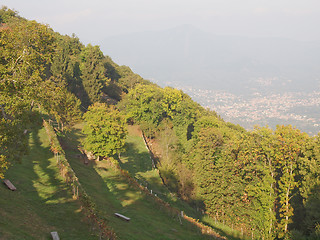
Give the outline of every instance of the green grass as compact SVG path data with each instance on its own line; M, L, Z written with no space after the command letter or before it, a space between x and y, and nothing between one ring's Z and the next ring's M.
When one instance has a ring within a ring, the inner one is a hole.
M128 126L129 133L127 137L126 144L126 151L121 156L120 163L121 167L129 172L131 176L135 177L143 186L147 186L150 191L151 189L155 193L161 198L165 201L170 203L172 207L173 206L185 212L189 216L200 220L207 225L212 227L215 231L223 236L227 236L231 240L236 240L245 239L241 233L221 223L217 222L213 219L206 215L202 215L184 201L180 200L176 195L171 193L163 184L159 175L158 170L152 168L152 162L148 151L141 136L141 132L139 130L137 126Z
M230 227L224 224L217 221L217 222L213 219L207 215L205 215L201 217L201 221L207 225L212 227L218 233L223 236L225 236L230 240L248 240L252 238L250 237L251 238L245 236L238 231L233 229Z
M167 197L169 191L163 184L160 177L157 169L152 168L152 161L149 153L142 139L141 134L136 126L128 126L129 133L126 140L126 151L121 155L120 159L120 164L121 168L127 170L130 174L132 176L137 179L139 183L151 190L159 196Z
M194 218L200 217L200 213L199 213L188 204L184 201L180 200L175 194L170 192L166 186L163 183L160 177L158 170L152 168L152 160L150 159L150 155L145 145L142 137L138 127L136 126L128 126L129 133L127 137L126 144L126 151L121 155L120 166L129 172L131 176L135 177L139 183L146 187L160 198L169 203L173 206L183 211Z
M98 162L92 162L88 165L83 164L83 161L77 156L78 152L77 147L80 143L80 139L83 137L81 133L81 125L77 125L71 134L64 139L64 146L67 157L79 180L86 191L92 198L103 216L107 219L109 224L115 231L119 239L160 239L211 239L213 238L201 234L199 230L191 224L183 220L181 225L177 216L172 214L161 206L155 203L153 199L147 196L139 190L133 187L128 183L127 179L120 174L119 170L115 168L106 160ZM145 179L151 180L148 171L152 171L147 164L143 166L136 165L136 169L142 169L141 174ZM131 222L126 222L114 216L115 212L119 213L131 218ZM135 147L131 146L136 152L141 151ZM155 183L159 183L159 179L154 178Z
M23 239L51 239L50 232L57 231L62 239L98 239L90 231L90 227L85 220L82 214L77 201L73 200L70 191L59 175L55 159L49 149L49 143L44 129L38 129L31 132L29 141L30 152L23 160L21 164L15 163L6 174L6 178L11 180L18 190L14 192L10 191L2 183L0 187L0 240ZM95 202L103 217L107 218L109 224L115 231L119 239L211 239L211 237L203 235L191 224L183 220L181 226L179 218L155 203L152 199L130 185L122 175L106 161L92 162L88 165L84 165L82 160L76 155L80 154L77 149L83 136L81 132L82 125L80 124L64 139L64 147L66 151L66 155L85 189ZM126 170L140 182L173 206L186 212L189 216L196 217L198 213L187 204L169 192L167 188L163 185L158 173L152 166L149 154L137 129L133 126L129 131L126 146L127 151L121 155L121 167ZM240 239L239 234L205 216L202 221L211 226L223 235L228 236L228 239ZM114 216L115 211L131 218L131 222L126 222Z
M24 157L21 164L15 163L7 172L6 177L17 187L17 191L12 192L6 188L4 184L0 185L0 240L45 239L51 239L50 231L57 231L61 239L98 239L90 233L90 226L85 222L77 201L73 200L72 196L68 188L59 175L56 165L56 161L49 149L49 142L44 128L31 132L29 140L30 150L28 155Z

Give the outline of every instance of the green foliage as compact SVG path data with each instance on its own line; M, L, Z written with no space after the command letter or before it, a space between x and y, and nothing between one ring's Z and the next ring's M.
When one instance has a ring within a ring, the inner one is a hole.
M48 26L21 18L15 11L3 7L0 12L0 177L4 176L5 171L14 159L20 160L26 151L26 137L23 133L30 123L38 121L37 107L43 109L59 124L61 130L71 125L80 117L80 101L84 109L94 102L85 115L87 123L84 130L87 135L86 148L98 156L110 156L122 150L126 133L124 120L117 109L97 102L114 102L122 99L118 106L125 112L128 121L139 123L145 134L157 142L156 146L160 161L159 165L166 182L184 198L201 204L206 212L227 223L236 223L236 228L264 239L284 238L289 236L291 229L296 235L303 234L312 238L319 233L320 216L318 210L320 206L319 188L320 184L320 135L313 138L290 126L280 126L274 131L267 127L248 132L239 126L225 122L214 112L203 109L182 91L167 87L163 89L143 79L126 66L118 66L110 58L103 55L98 46L84 46L75 36L69 37L54 33Z
M290 201L299 183L296 180L298 172L297 166L300 159L299 159L302 155L301 151L305 144L307 140L308 136L302 133L298 130L294 129L290 126L285 127L283 126L278 126L275 132L278 141L277 154L275 158L276 166L279 170L278 193L280 207L279 212L280 221L278 227L283 230L279 232L279 236L283 237L282 233L285 234L288 232L288 224L292 223L293 209Z
M80 118L80 101L84 109L92 103L106 100L107 87L112 77L115 89L120 89L118 81L122 78L133 76L132 70L121 73L120 68L108 58L103 55L98 46L85 46L74 36L63 36L52 31L48 26L21 18L15 11L2 7L0 11L0 107L1 113L0 117L1 123L11 129L12 139L24 139L21 135L30 123L38 121L39 116L35 109L45 110L58 124L61 131L67 128ZM11 158L7 153L1 153L1 170L2 174L8 166ZM4 152L11 148L8 140L1 140L2 147ZM15 154L15 159L21 159L24 151L16 150L22 155ZM1 132L1 138L6 139L7 132ZM121 92L113 94L111 89L111 96L121 96ZM136 82L141 81L137 76ZM105 99L100 98L103 94ZM21 144L19 142L18 150Z
M79 140L81 124L75 126L74 132L66 133L68 137L65 142L67 146L65 155L70 156L69 162L76 173L83 187L90 196L99 212L105 217L109 225L113 228L117 235L118 239L130 239L134 240L155 239L212 239L212 237L202 233L198 228L181 217L182 225L175 211L170 211L171 208L157 197L153 196L144 188L137 187L136 180L126 172L116 167L117 160L110 159L93 163L85 166L77 157L74 157L77 152L75 150L81 140ZM151 163L148 152L141 138L141 135L134 140L132 139L127 142L126 152L120 156L125 159L125 163L120 165L132 174L136 173L136 177L145 183L142 179L149 182L148 186L160 196L161 189L174 199L172 201L176 204L181 201L168 192L167 188L163 186L156 170L151 170ZM133 219L129 223L120 219L114 217L115 211ZM132 137L129 133L128 139Z
M14 18L15 14L11 14L9 10L1 9L10 14L5 17L6 25L0 29L0 102L1 114L0 118L1 124L0 134L1 138L1 163L0 170L2 177L6 168L15 160L19 161L25 153L27 148L26 137L24 131L31 122L37 122L37 115L32 113L32 109L35 101L39 99L37 94L42 90L40 87L42 79L45 75L46 63L50 59L53 42L50 29L34 22L29 22L22 19L18 21ZM30 39L35 40L31 42Z
M125 110L127 114L127 119L133 119L139 123L146 123L155 129L159 124L163 118L163 114L162 107L160 101L162 98L162 93L161 88L154 85L139 85L131 91L129 93L121 103L120 102L119 108Z
M57 46L53 58L51 68L51 72L54 77L63 79L66 83L67 89L80 99L82 103L82 105L87 107L89 104L89 99L87 94L83 86L83 83L81 78L80 61L80 56L81 50L85 47L80 42L78 38L74 36L73 37L65 36L57 36Z
M22 126L19 121L15 120L13 121L8 119L0 118L0 179L4 177L5 172L13 161L20 161L25 153L27 152L27 137L24 133Z
M41 87L41 83L46 76L48 67L50 62L54 46L54 38L51 30L47 27L32 21L20 20L22 21L11 21L7 23L7 28L0 30L0 59L1 63L0 78L0 89L1 95L0 100L0 104L6 107L11 113L21 111L29 107L34 100L41 101L37 94L42 91Z
M2 6L1 10L0 8L0 24L2 23L6 23L11 19L14 17L17 17L17 12L13 10L9 9L5 6Z
M137 74L133 73L131 69L127 66L116 66L116 70L117 74L116 76L114 72L113 75L116 80L117 79L118 82L120 87L122 88L123 92L128 93L130 89L132 89L136 87L137 85L141 84L146 85L144 84L149 84L151 83L147 81Z
M106 75L104 65L102 61L104 57L101 51L98 46L93 46L89 44L81 51L80 57L81 61L80 64L80 68L82 75L82 80L84 88L88 96L91 103L100 102L101 100L102 89L104 88L109 81Z
M61 127L62 132L66 128L67 128L74 124L78 119L79 121L81 117L80 104L80 100L76 98L73 94L68 91L63 80L52 77L48 80L42 83L43 89L47 89L46 91L41 93L41 97L43 102L43 106L47 109L49 114L53 116Z
M97 103L89 107L88 112L85 113L84 118L86 123L82 131L86 134L86 138L84 142L84 146L87 150L92 152L95 156L107 157L111 156L124 150L125 139L127 132L125 123L124 119L120 113L115 107L111 106L101 103Z
M238 126L223 121L213 112L206 111L193 102L190 98L180 91L169 88L162 89L155 86L138 85L135 89L129 92L119 105L127 114L128 118L141 124L147 136L155 138L159 145L155 150L159 153L160 159L159 169L166 184L179 193L181 197L196 201L201 200L207 213L220 221L235 225L237 229L264 239L284 238L288 236L290 230L295 229L305 231L305 234L314 234L316 226L319 222L319 216L315 210L319 205L319 196L315 193L319 187L319 137L313 138L290 126L280 126L274 131L269 128L257 128L251 133ZM193 185L188 185L185 176L193 180ZM301 218L304 225L308 230L301 226Z
M182 91L177 90L172 88L167 87L163 89L163 95L161 99L161 105L165 116L169 118L169 119L173 119L173 118L177 111L180 107L182 100Z
M299 177L300 175L299 184L299 192L303 200L303 215L305 216L304 221L301 228L305 233L312 234L320 233L319 229L320 223L320 215L318 210L320 206L320 167L320 135L310 139L303 150L303 156L298 163Z
M59 118L64 122L70 122L69 109L62 109L65 105L70 103L70 97L66 91L58 92L56 87L52 84L47 84L49 76L49 70L55 47L56 38L52 30L44 25L18 17L14 11L3 8L1 11L1 18L6 23L0 27L0 102L1 114L0 118L2 126L6 126L1 133L1 143L3 152L1 154L2 167L0 168L2 173L13 159L17 160L21 159L25 152L26 144L24 132L33 123L38 122L39 116L34 108L40 106L51 112L56 112L55 117ZM77 106L75 100L71 104ZM15 141L15 146L10 143Z

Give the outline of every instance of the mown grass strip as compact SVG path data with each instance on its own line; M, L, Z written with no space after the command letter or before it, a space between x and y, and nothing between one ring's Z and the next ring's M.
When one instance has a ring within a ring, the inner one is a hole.
M198 220L201 219L201 214L197 212L185 202L181 200L175 195L171 193L161 180L158 170L153 167L153 164L148 147L144 141L142 133L138 126L129 126L129 133L126 140L127 151L120 157L120 165L122 169L122 174L127 176L130 179L132 175L140 185L146 186L149 190L148 194L151 194L158 203L163 205L171 211L177 214L182 210L184 211L183 217L185 220L197 226L202 232L213 236L217 239L225 239L225 237L221 237L220 235L223 231L216 231L213 228ZM197 218L190 217L189 214L192 216L196 216ZM128 174L125 174L127 170Z
M19 240L50 239L50 232L57 231L62 239L77 239L81 240L96 239L98 238L89 232L89 225L83 217L79 202L73 199L68 187L62 179L56 166L56 160L51 152L48 138L45 129L34 129L30 134L29 141L29 154L23 158L22 163L14 163L6 174L6 178L10 179L18 189L14 192L7 189L4 184L0 184L0 240Z
M212 237L202 234L200 230L183 219L181 224L176 214L173 215L162 206L156 203L152 197L144 194L141 190L134 187L129 183L128 179L121 174L119 170L108 160L99 161L91 161L87 166L76 156L79 154L78 147L82 137L80 124L63 140L63 144L66 155L72 167L78 176L82 186L86 189L87 193L91 196L100 212L107 218L110 225L115 231L120 239L194 239L212 239ZM115 211L116 212L131 218L130 222L124 221L114 216Z
M90 196L87 194L85 190L80 183L75 173L69 163L67 159L55 132L51 126L44 119L43 121L44 126L48 135L51 148L51 151L55 154L60 174L68 185L72 190L73 194L73 198L79 200L84 214L92 226L91 228L97 232L100 239L116 239L116 235L112 228L109 227L106 220L99 214L99 212Z

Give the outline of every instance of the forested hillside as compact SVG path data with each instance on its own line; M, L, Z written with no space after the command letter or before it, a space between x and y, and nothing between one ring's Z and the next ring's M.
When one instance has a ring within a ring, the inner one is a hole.
M122 95L127 92L138 83L150 83L144 80L138 75L133 73L129 67L119 66L112 61L110 57L103 55L98 46L83 45L76 36L63 36L55 32L48 26L21 18L16 12L4 7L0 11L0 106L1 110L0 127L1 132L0 149L0 177L5 171L13 160L18 161L27 152L27 130L40 119L39 110L46 112L58 123L58 128L62 131L81 118L82 114L90 104L101 101L110 103L114 103L120 100Z
M239 126L224 122L213 112L207 111L192 101L189 96L176 89L139 85L128 94L120 103L120 109L126 111L128 119L138 122L151 141L154 151L159 158L159 169L164 180L171 189L178 192L182 198L201 208L208 214L219 221L227 223L245 231L249 235L253 234L260 239L281 239L290 236L300 240L303 234L310 235L314 238L319 237L320 196L319 192L320 154L319 150L320 136L312 137L290 126L280 126L274 131L267 127L257 127L253 132L248 132Z
M101 52L98 46L83 45L77 37L63 36L55 32L48 26L21 18L16 12L6 8L1 8L0 16L0 178L4 177L7 168L21 159L27 152L28 130L38 123L45 114L57 123L56 131L62 134L83 116L86 123L84 132L87 136L84 146L95 153L97 157L116 157L124 147L120 140L126 135L122 124L139 124L157 161L156 165L165 184L191 205L207 214L217 221L231 225L248 236L258 239L320 239L320 135L312 137L290 126L278 126L276 130L265 127L258 127L249 133L240 126L226 122L215 113L202 107L181 91L171 88L161 88L140 77L125 66L119 66ZM107 146L107 151L101 151L101 142L108 140L105 132L99 130L106 126L103 122L112 123L105 128L109 135L118 137L122 146Z

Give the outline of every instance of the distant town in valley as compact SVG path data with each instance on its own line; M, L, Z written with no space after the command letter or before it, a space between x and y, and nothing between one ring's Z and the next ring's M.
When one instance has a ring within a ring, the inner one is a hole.
M278 125L291 125L311 135L316 135L320 130L320 92L316 91L308 93L304 92L271 93L266 93L256 92L249 95L237 95L224 91L219 91L204 89L200 89L189 86L182 86L179 84L168 83L168 85L176 87L188 94L198 103L205 107L215 111L225 120L240 125L248 130L252 130L255 125L264 126L268 126L274 129Z
M184 25L161 31L153 31L127 34L110 37L101 41L102 50L115 58L117 62L132 67L135 72L161 86L172 86L182 90L203 106L214 110L225 120L239 125L249 130L253 129L255 125L263 126L267 125L273 129L278 125L291 125L311 135L316 135L320 130L320 70L318 65L320 53L320 41L309 42L278 38L231 36L211 34L191 25Z

